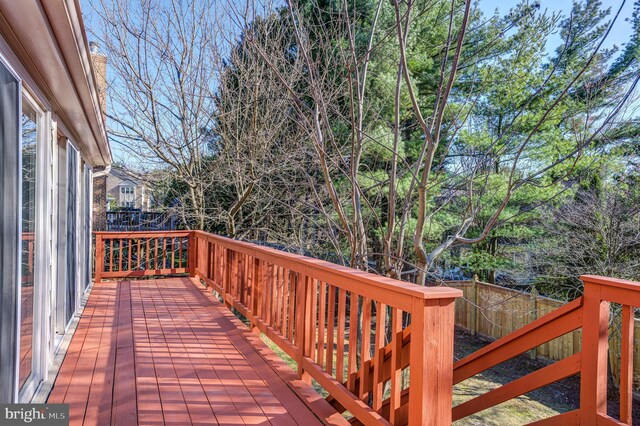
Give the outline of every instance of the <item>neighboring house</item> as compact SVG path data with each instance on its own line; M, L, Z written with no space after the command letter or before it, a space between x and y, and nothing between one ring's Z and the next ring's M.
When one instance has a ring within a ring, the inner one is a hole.
M107 196L108 210L116 208L125 209L135 209L143 211L149 211L153 206L153 200L149 186L140 178L121 168L113 166L106 180Z
M106 134L105 118L100 99L104 94L104 73L101 80L96 77L78 0L0 0L0 198L2 209L0 220L0 403L31 401L39 388L44 388L56 355L62 351L83 298L91 283L92 175L108 168L112 160Z

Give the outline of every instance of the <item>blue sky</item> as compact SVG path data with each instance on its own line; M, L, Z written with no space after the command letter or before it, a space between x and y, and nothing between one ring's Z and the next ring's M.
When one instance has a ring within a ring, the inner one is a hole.
M631 22L626 21L632 17L633 7L633 1L627 0L624 4L620 15L603 46L608 49L614 45L621 47L625 42L629 40L632 30ZM492 14L497 9L502 16L512 7L518 3L517 1L491 0L480 0L479 5L486 14ZM561 12L566 16L570 12L573 2L572 0L539 0L541 10L546 10L550 12ZM623 2L611 0L603 0L602 3L603 8L611 8L610 17L612 17ZM550 39L551 43L559 44L559 37L555 39Z

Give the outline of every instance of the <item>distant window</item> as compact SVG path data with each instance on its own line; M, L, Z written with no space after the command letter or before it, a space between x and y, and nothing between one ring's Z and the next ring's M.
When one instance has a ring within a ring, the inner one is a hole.
M134 187L130 186L121 186L120 189L120 193L123 194L134 194Z
M124 202L122 203L122 207L128 208L132 208L135 207L134 202L128 201L129 202Z

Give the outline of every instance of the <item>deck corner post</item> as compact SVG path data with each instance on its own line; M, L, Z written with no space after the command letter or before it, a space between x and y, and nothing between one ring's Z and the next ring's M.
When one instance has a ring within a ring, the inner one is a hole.
M429 299L414 298L412 302L411 319L411 334L410 359L409 363L411 370L410 376L409 407L408 417L410 426L417 425L446 425L452 423L453 350L454 334L455 298Z
M103 270L104 270L104 242L101 234L97 233L95 235L95 254L94 277L94 283L100 283Z
M582 365L580 377L580 418L581 424L591 424L599 414L606 414L607 404L608 344L609 312L610 303L601 299L601 284L584 280L584 296L582 346Z
M196 277L197 245L197 239L194 231L190 231L188 238L188 246L187 250L188 262L188 272L190 277Z

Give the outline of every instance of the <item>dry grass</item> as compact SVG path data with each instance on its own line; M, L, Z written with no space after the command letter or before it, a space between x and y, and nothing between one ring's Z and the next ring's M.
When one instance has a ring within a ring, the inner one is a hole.
M561 412L568 411L569 407L559 411L558 407L551 407L540 402L528 396L521 396L455 422L454 425L502 426L521 425L552 416ZM492 381L482 375L478 375L454 386L453 391L453 404L457 405L475 396L483 394L492 389L497 388L501 384Z

